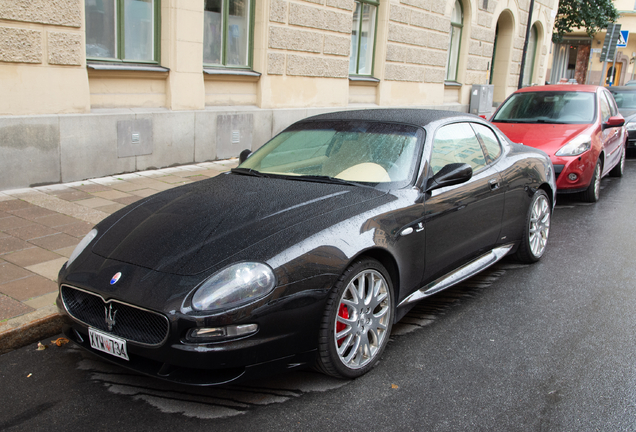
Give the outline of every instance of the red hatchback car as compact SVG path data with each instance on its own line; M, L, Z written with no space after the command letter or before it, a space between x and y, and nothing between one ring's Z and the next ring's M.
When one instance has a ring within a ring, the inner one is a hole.
M624 125L624 119L619 113L613 97L604 87L581 85L551 85L529 87L518 90L505 100L490 119L511 141L541 149L549 155L554 166L558 193L581 193L581 197L584 201L595 202L599 199L601 178L606 175L621 177L624 169L627 134Z

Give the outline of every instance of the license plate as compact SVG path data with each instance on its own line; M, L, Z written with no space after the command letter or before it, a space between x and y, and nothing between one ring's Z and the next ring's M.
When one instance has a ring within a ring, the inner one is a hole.
M127 355L126 340L116 337L89 327L89 338L91 347L95 349L109 354L122 359L129 360L128 353Z

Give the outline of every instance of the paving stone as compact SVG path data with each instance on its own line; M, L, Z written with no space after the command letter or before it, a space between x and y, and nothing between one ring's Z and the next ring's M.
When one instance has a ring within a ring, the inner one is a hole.
M26 269L32 272L40 275L44 277L53 281L57 281L57 277L60 270L62 266L66 263L67 259L64 257L38 264L27 266Z
M0 284L5 284L5 283L13 281L27 277L32 276L32 273L20 267L8 262L0 264Z
M22 250L27 249L34 246L23 240L10 236L8 237L0 238L0 255Z
M176 183L183 182L185 178L175 175L168 175L170 176L166 176L157 178L159 181L167 183Z
M59 194L55 194L57 197L66 201L72 201L70 202L81 200L88 199L93 196L89 193L82 191L71 189L71 191L64 192Z
M104 212L107 213L111 214L125 207L125 205L118 203L112 203L114 204L110 205L99 207L99 210Z
M106 206L114 204L114 202L112 201L101 198L91 198L89 199L77 201L74 203L90 208L96 208L104 206Z
M4 295L0 295L0 321L15 317L33 311L34 309L24 304L9 297Z
M79 222L73 224L63 225L56 228L58 230L70 235L82 239L93 227L95 225L87 222Z
M50 235L58 233L59 231L43 225L33 223L33 224L11 229L4 232L18 238L25 240L29 240Z
M23 305L24 304L35 309L39 309L44 307L51 306L55 305L55 302L57 298L58 294L57 284L54 284L57 289L53 292L36 297L29 300L23 301Z
M39 275L33 275L28 277L17 280L0 285L0 292L13 298L20 301L26 300L54 292L58 290L57 283Z
M57 259L61 256L58 254L39 247L34 246L28 249L3 255L2 256L3 259L18 266L23 267Z
M92 196L105 199L108 200L113 200L132 196L132 195L121 191L115 190L110 191L98 192L92 194Z
M75 189L89 193L93 193L97 192L113 190L110 187L95 183L88 183L83 185L75 187Z
M6 211L4 212L27 208L28 207L32 205L27 202L19 199L13 199L9 200L0 202L0 211Z
M73 224L78 222L78 220L69 216L64 215L60 214L54 214L56 215L46 216L38 219L38 223L54 228L63 225Z
M0 219L0 231L5 231L16 228L26 226L32 223L31 221L18 217L14 216L11 216Z
M69 258L74 250L76 246L70 246L63 248L54 250L55 253L64 257Z
M54 250L59 249L64 247L73 246L78 244L80 240L76 237L69 235L65 233L57 233L57 234L30 240L29 243L36 245L48 250Z
M12 216L11 214L1 211L0 212L0 219Z
M133 195L130 195L132 196L121 198L117 198L112 200L116 202L122 204L126 206L131 204L142 199L142 197Z
M131 192L134 194L141 197L147 197L156 194L158 191L154 189L145 188L147 189L143 189L134 191Z
M12 210L12 214L19 217L33 221L34 221L38 218L55 214L55 212L48 209L36 206L31 206L31 207L19 210L13 211Z
M116 185L113 185L112 188L113 189L124 192L129 192L143 188L144 186L137 184L132 181L126 181L120 183Z

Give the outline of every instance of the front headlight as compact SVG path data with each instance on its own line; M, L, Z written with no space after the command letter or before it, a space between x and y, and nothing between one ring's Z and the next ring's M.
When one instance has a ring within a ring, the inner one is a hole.
M192 300L193 309L200 311L207 311L222 308L233 307L253 301L270 293L275 288L275 277L271 268L265 264L252 262L246 262L233 265L215 274L205 281L196 291Z
M583 153L591 148L591 137L586 135L578 136L562 147L554 154L557 156L576 156Z
M96 229L92 229L80 242L76 247L70 256L66 264L67 269L73 261L78 257L91 241L97 236L98 232Z
M626 128L628 131L632 131L636 130L636 121L632 122L629 122L625 124Z

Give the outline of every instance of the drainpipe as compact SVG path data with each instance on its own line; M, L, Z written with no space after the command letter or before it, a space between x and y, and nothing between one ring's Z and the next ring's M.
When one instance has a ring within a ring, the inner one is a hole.
M520 72L518 84L518 90L522 87L523 83L524 71L528 44L528 40L530 35L532 20L533 11L534 5L534 0L530 0L530 5L528 14L528 18L525 37L520 68Z

